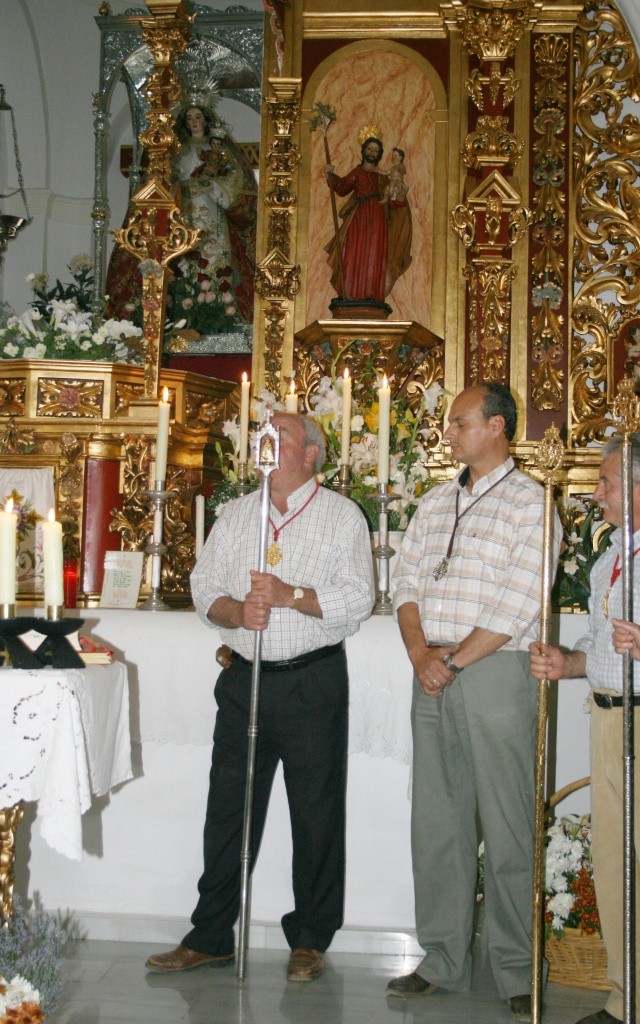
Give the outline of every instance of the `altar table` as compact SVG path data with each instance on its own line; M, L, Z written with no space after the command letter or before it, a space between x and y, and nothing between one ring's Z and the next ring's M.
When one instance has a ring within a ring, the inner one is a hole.
M53 853L33 831L28 879L16 867L16 892L39 890L45 906L70 908L91 938L174 943L184 934L197 896L196 883L202 869L202 836L216 708L213 691L220 669L214 658L220 634L204 625L193 611L157 612L83 608L84 630L106 641L128 667L136 783L126 786L108 806L94 805L83 818L85 856L79 865ZM410 854L410 731L411 669L396 622L390 617L373 616L346 642L350 682L350 748L347 801L347 857L345 927L338 933L332 948L350 951L415 952L415 939L407 940L414 927L413 888ZM275 780L264 836L252 882L251 944L272 946L284 942L278 919L292 907L290 822L281 770ZM571 680L557 686L557 712L552 699L552 718L557 721L549 757L556 770L553 789L588 774L588 716L582 710L588 686L585 680ZM568 646L586 628L585 616L562 616L554 622ZM571 810L588 810L588 789L573 796Z
M9 807L21 801L36 801L41 834L50 847L69 858L80 860L82 856L82 815L90 808L92 796L102 796L115 786L132 777L127 670L122 663L67 670L48 668L37 670L0 669L0 807Z

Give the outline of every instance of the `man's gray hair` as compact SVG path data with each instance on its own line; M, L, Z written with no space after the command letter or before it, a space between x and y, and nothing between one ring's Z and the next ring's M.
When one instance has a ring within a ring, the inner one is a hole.
M632 474L634 483L640 483L640 433L633 433L630 435L631 447ZM622 435L616 435L608 440L603 447L602 454L603 459L622 452L623 439Z
M326 450L327 444L325 435L319 423L312 416L299 416L300 420L303 426L304 432L304 441L303 446L316 445L319 450L314 465L314 473L319 473L322 469L326 461Z

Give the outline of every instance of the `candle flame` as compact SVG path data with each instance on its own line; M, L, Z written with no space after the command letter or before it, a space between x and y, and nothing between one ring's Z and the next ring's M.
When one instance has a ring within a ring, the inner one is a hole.
M162 401L166 403L169 401L169 391L167 387L163 387L162 397Z
M343 377L345 380L349 379L349 369L347 368L344 369Z
M13 512L13 507L14 503L13 498L8 498L8 499L5 505L5 513L10 514Z
M55 520L55 512L53 508L52 507L49 511L48 516L48 521L50 522L54 522Z
M291 380L290 388L290 392L292 395L296 393L295 384L295 378Z
M384 374L383 377L383 387L386 388L388 387L388 380L386 374Z
M246 371L245 370L242 374L242 382L245 383L246 383L248 379Z

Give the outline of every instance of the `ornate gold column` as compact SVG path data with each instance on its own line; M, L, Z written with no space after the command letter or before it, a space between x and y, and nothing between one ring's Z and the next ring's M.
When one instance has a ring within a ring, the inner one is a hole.
M187 227L174 196L170 176L170 156L177 151L179 144L173 129L173 119L170 108L180 96L180 85L173 68L175 57L186 48L193 16L188 14L183 2L176 0L148 0L147 5L153 17L139 20L143 37L152 54L155 67L144 92L151 105L147 115L148 126L139 137L149 156L148 179L132 198L133 212L126 227L113 232L117 242L141 262L143 322L145 361L145 381L144 398L148 401L155 400L158 393L160 362L164 330L166 292L169 272L168 263L193 247L200 236L200 231Z
M274 95L265 101L268 118L268 148L266 160L269 176L269 181L264 197L267 214L266 237L266 255L258 264L256 272L256 328L253 336L261 342L254 349L253 381L258 390L263 386L278 396L282 390L282 370L291 367L293 358L293 331L292 302L300 287L300 267L292 262L292 240L295 236L294 218L297 211L298 200L292 185L293 175L300 161L299 147L292 137L300 121L300 80L292 78L271 78L268 83Z
M460 161L470 172L465 184L464 201L451 212L452 226L468 251L464 275L467 281L468 312L467 317L468 363L465 369L466 384L484 380L509 384L509 340L511 313L511 287L516 273L511 250L527 231L531 215L524 206L518 182L511 175L522 154L525 141L513 131L513 118L505 113L520 85L511 63L517 45L528 26L534 0L469 0L464 6L456 9L456 18L464 47L480 63L473 67L465 86L478 113L463 146Z

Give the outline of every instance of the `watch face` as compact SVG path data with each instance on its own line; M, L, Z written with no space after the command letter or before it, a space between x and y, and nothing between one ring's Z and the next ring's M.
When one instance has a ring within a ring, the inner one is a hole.
M294 601L297 600L301 600L304 596L304 590L301 588L298 587L294 588Z

